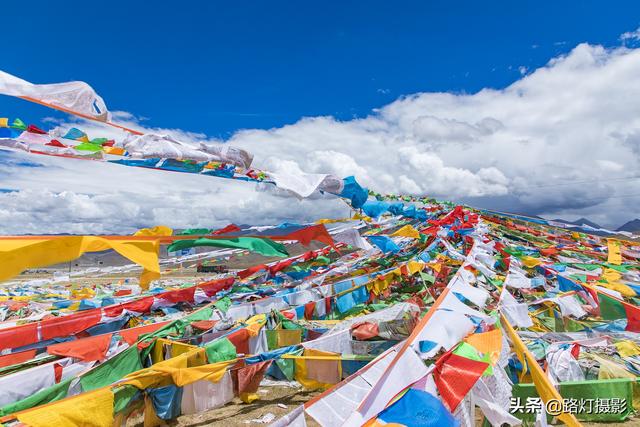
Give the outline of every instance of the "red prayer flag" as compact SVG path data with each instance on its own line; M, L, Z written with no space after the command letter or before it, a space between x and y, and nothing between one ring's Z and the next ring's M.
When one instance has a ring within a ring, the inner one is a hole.
M194 328L202 331L206 331L212 328L218 321L216 320L203 320L199 321L195 321L191 323L192 328Z
M316 302L313 301L306 303L304 307L304 315L305 319L310 320L314 319L313 318L313 314L315 309L315 303Z
M295 317L295 311L293 310L282 310L281 313L283 316L289 320L293 320Z
M137 341L140 335L146 334L154 332L167 324L171 321L165 321L163 322L155 323L143 326L122 330L117 333L124 339L127 344L132 345Z
M244 328L239 330L228 335L227 338L236 348L236 352L239 354L249 354L249 338L250 336L248 330Z
M196 289L195 285L187 288L168 291L156 296L158 298L168 302L176 304L181 302L194 303L194 294Z
M67 316L54 318L47 320L43 320L41 323L41 331L42 339L46 340L58 337L67 336L81 332L99 323L101 319L101 314L100 309L95 309L81 312Z
M15 353L8 354L0 356L0 368L18 364L25 362L32 359L36 356L36 349L27 350Z
M5 329L0 329L0 350L16 348L34 343L38 341L38 336L37 332L38 322L36 322Z
M434 373L434 379L439 393L451 412L453 412L471 389L489 365L488 363L473 360L449 352L443 355L436 363L436 367Z
M112 338L112 334L105 334L61 343L52 345L47 348L47 352L52 355L56 355L66 357L71 357L79 359L85 362L103 360L105 357L107 352Z
M125 310L141 313L147 313L151 311L151 308L154 302L154 296L150 296L146 297L140 299L128 302L122 305L122 308L127 309Z
M27 132L39 134L47 134L47 132L46 132L34 125L30 124L27 128Z
M246 269L241 271L237 273L237 276L242 279L246 278L262 270L267 270L268 266L264 264L260 264Z
M325 305L325 311L327 314L331 313L332 303L332 299L331 297L327 297L324 299Z
M270 275L274 275L278 272L290 266L296 260L294 259L290 259L282 261L281 261L272 266L268 268Z
M636 332L640 332L640 309L627 303L622 303L625 310L627 319L627 325L625 329L627 331Z
M61 381L63 372L63 368L62 364L58 363L54 363L54 371L55 383L59 383Z
M229 278L221 279L205 282L198 285L198 288L205 292L208 297L212 297L222 290L226 290L232 286L234 282L234 277Z
M256 393L261 382L268 368L269 368L273 360L267 360L267 361L251 364L237 370L237 381L238 393Z
M214 235L218 235L225 234L233 232L242 231L239 227L234 224L230 224L222 228L212 232L211 234Z
M328 232L324 224L317 224L288 234L283 236L268 236L273 240L298 240L302 245L307 246L313 241L317 241L329 246L334 247L335 245L334 240Z
M317 258L318 254L314 251L307 251L301 256L301 260L306 262L307 261Z
M365 322L352 326L351 335L357 340L362 341L367 340L371 338L377 337L379 333L379 328L377 323L369 322Z
M51 141L43 145L52 146L63 148L67 148L68 147L57 140L56 139L52 139Z

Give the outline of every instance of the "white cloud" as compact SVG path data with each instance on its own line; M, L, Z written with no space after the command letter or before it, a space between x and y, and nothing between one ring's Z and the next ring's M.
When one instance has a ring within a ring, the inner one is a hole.
M589 215L605 225L619 224L640 214L640 198L628 197L640 192L640 180L634 179L640 154L640 80L640 49L619 48L611 49L581 43L569 53L550 60L546 66L528 73L504 90L485 89L474 94L422 93L405 96L379 109L366 118L343 121L330 117L304 118L294 124L275 129L238 131L228 142L255 153L255 167L299 169L308 172L356 175L363 184L382 192L404 192L462 200L482 206L493 203L496 208L553 216ZM133 223L137 226L164 223L175 226L221 224L229 220L248 223L261 223L314 218L339 212L340 203L318 200L302 202L253 191L254 185L210 178L144 170L72 160L47 159L31 156L27 159L47 164L47 168L0 168L1 188L31 189L22 199L13 194L0 195L0 210L9 218L1 222L4 231L24 232L39 227L38 205L46 201L74 207L60 211L64 217L56 229L60 231L74 219L113 232ZM206 136L175 129L158 129L184 141L206 140ZM119 116L125 125L142 126L124 112ZM82 125L92 136L105 134L93 124Z
M620 37L620 39L624 44L624 42L633 41L639 41L640 39L640 28L638 28L634 31L627 32L623 33Z
M322 217L345 217L350 211L334 198L307 199L302 201L273 194L268 190L256 191L256 184L185 174L174 174L156 171L83 161L71 161L47 157L44 168L32 168L28 175L21 172L4 175L4 170L0 169L3 184L8 188L21 188L21 191L0 193L0 234L49 233L130 233L139 228L162 224L176 228L225 226L229 223L259 225L277 224L285 220L310 222Z

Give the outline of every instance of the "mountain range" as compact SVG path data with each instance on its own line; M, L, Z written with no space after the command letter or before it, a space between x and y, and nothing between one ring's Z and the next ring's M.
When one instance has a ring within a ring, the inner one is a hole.
M616 231L640 232L640 219L636 218L627 222L621 226L614 230ZM564 223L577 225L580 226L585 224L591 227L599 229L599 228L603 228L598 224L585 218L580 218L574 221L569 221L561 219L553 219L552 221L564 222Z

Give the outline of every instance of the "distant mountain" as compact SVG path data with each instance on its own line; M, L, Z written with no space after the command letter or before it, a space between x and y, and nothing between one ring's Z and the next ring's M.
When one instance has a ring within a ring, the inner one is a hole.
M640 231L640 219L634 219L630 221L629 221L617 229L616 231L636 232Z
M580 218L574 221L569 221L561 219L555 219L551 221L553 221L562 222L579 226L581 226L585 224L589 226L597 229L602 228L601 226L585 218Z

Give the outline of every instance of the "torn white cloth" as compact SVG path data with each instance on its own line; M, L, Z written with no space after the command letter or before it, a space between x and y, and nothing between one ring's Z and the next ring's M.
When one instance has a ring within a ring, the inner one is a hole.
M357 229L347 229L333 235L334 241L347 244L355 248L364 249L362 250L368 251L372 250L373 246L365 239L361 236Z
M67 109L77 113L85 114L101 121L109 121L110 115L104 101L87 83L79 81L51 84L34 84L2 71L0 71L0 94L19 97L28 97L49 104Z
M16 402L32 395L38 391L56 384L54 364L63 364L63 370L65 366L72 364L72 358L66 358L55 362L48 363L1 377L0 380L0 407Z
M334 194L341 194L343 186L342 180L332 175L324 174L311 174L298 171L292 172L281 169L277 172L270 172L269 175L273 180L278 188L289 191L299 197L304 198L308 197L319 190L325 191Z
M504 286L500 297L500 301L498 307L500 311L514 327L529 327L534 325L528 314L528 306L524 303L518 303L516 299L509 293L506 286Z
M230 163L241 167L247 169L250 167L253 160L253 155L247 151L239 148L230 146L227 144L210 144L200 143L200 150L212 156L213 160L215 160L226 163Z
M467 335L476 328L474 324L464 313L445 310L437 310L433 315L427 324L419 333L412 344L412 348L424 358L429 358L433 356L442 348L448 350L458 343ZM421 341L434 343L425 351L420 353Z
M201 161L208 161L213 159L212 155L180 142L168 135L159 135L150 133L136 137L123 143L123 148L130 153L133 158L151 158L172 159Z
M215 383L207 380L200 380L184 386L183 391L181 405L181 410L183 415L189 415L203 412L212 409L218 408L223 406L234 398L233 383L230 371L227 371L219 382Z
M304 406L300 405L293 411L280 418L280 419L270 425L269 427L306 427L306 422L304 412Z
M307 414L314 418L318 423L324 427L341 427L347 419L357 408L360 403L366 396L369 392L374 384L379 380L397 353L394 348L385 352L365 367L360 373L349 380L337 385L332 392L315 401L306 408Z

